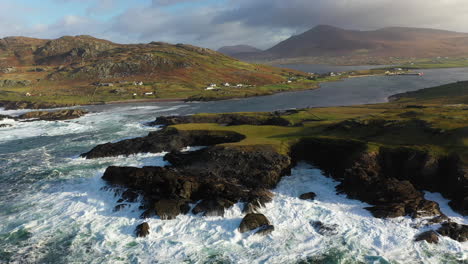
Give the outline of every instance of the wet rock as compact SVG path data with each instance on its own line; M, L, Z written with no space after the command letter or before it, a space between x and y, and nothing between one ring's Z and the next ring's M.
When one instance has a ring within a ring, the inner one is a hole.
M13 126L10 124L0 124L0 128L4 128L11 127Z
M316 196L317 195L313 192L309 192L307 193L301 194L299 197L300 199L305 200L314 200Z
M429 243L437 244L439 241L439 237L436 231L430 230L432 231L427 231L417 235L415 238L415 241L425 241Z
M115 212L121 211L122 210L130 206L129 204L119 204L115 206L113 210Z
M156 215L157 215L163 220L170 220L175 219L178 215L183 213L187 213L186 208L186 203L185 201L177 200L171 200L165 199L167 200L162 200L158 201L154 204L154 208Z
M195 215L201 213L205 216L224 216L225 208L229 208L233 206L234 202L224 199L217 199L213 200L204 200L199 203L194 207L192 211Z
M30 119L47 121L64 120L75 119L80 117L83 116L88 113L88 112L84 110L74 109L68 109L66 110L62 110L50 112L48 111L36 111L30 112L23 114L18 117L20 119Z
M271 234L274 230L274 226L272 225L263 225L265 226L261 226L255 233L257 235L266 235Z
M121 196L121 199L118 200L118 202L124 202L124 201L132 203L136 202L139 196L140 195L136 192L132 190L127 190L123 192Z
M149 233L150 227L148 223L144 222L136 227L135 231L135 235L138 237L145 237L149 235Z
M443 223L441 227L436 231L443 236L446 236L451 238L457 241L462 242L468 241L468 225L464 225L452 222L446 222L448 223Z
M328 225L325 224L320 221L311 221L310 223L317 233L318 233L324 236L330 236L337 235L338 233L338 229L337 231L338 225L334 224Z
M241 125L263 125L286 126L290 126L292 125L288 120L281 117L279 112L277 113L258 113L255 115L249 115L233 113L206 115L177 116L162 116L157 118L154 122L150 123L150 125L171 125L193 123L213 123L222 124L230 126Z
M138 153L149 153L172 152L176 152L185 147L190 146L209 146L224 143L238 142L246 137L237 133L226 131L199 131L195 130L191 131L182 131L169 127L159 131L151 132L145 137L126 140L114 143L108 143L97 146L90 151L81 155L81 156L89 159L125 155L130 155Z
M240 232L243 233L259 228L264 229L272 229L270 228L269 228L270 224L269 220L262 214L250 213L245 216L240 224L239 229Z
M112 166L107 168L102 178L112 185L122 186L142 193L143 201L142 209L146 210L142 217L150 217L155 214L164 219L172 219L179 214L185 214L188 210L181 207L187 207L188 202L193 204L201 201L191 210L195 214L202 214L208 216L223 216L225 210L238 202L250 204L252 208L257 208L271 201L273 195L268 189L276 185L289 170L291 163L290 159L278 153L272 148L268 147L251 150L247 150L240 147L231 147L216 146L189 153L173 153L166 158L172 161L174 166L160 167L145 167L141 168L129 167L118 167Z

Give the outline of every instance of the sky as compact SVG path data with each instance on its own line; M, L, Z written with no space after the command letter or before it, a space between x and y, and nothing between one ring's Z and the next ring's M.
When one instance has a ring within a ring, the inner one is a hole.
M468 33L468 0L439 0L435 1L421 0L246 0L0 0L0 38L8 36L24 36L42 38L56 38L66 35L90 35L120 43L145 43L153 41L163 41L173 43L186 43L215 49L227 45L247 44L263 49L268 48L293 35L299 34L319 24L325 24L350 29L369 30L392 26L419 27L444 29Z

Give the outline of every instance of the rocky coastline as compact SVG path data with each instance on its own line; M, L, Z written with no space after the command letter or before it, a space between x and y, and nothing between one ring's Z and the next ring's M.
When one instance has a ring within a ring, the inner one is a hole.
M109 167L104 174L103 179L112 185L128 188L127 195L123 196L116 208L123 206L138 194L143 196L142 209L144 218L156 215L163 219L174 219L177 215L191 212L195 214L222 216L226 209L240 202L244 204L244 213L255 214L258 208L271 200L272 196L271 189L275 187L281 178L290 174L290 169L301 160L309 162L340 182L337 191L345 194L350 198L360 200L370 204L369 210L374 217L387 218L406 216L425 219L428 226L439 222L442 226L434 232L462 242L468 240L468 226L456 224L441 212L438 203L424 199L423 190L439 192L449 199L452 208L463 215L467 215L467 177L461 161L457 155L437 157L425 152L403 147L389 148L381 147L377 150L369 151L363 142L354 140L342 140L306 137L291 144L287 153L283 153L268 145L245 146L225 143L241 142L246 137L241 134L229 131L195 130L181 130L167 125L186 123L215 123L227 125L236 125L247 124L259 126L266 125L291 126L291 122L284 122L279 114L271 113L257 118L226 114L214 116L160 117L153 124L164 125L163 129L151 133L145 137L100 145L81 155L86 158L98 158L149 152L153 153L170 152L163 158L172 165L164 167ZM261 225L257 225L255 233L266 234L275 229L268 221L263 220ZM190 152L179 152L186 146L206 146L206 148ZM313 199L314 195L308 194L303 197ZM432 236L421 236L430 239ZM135 194L129 196L128 191Z
M65 110L51 111L34 111L25 113L18 116L0 115L0 121L5 119L9 119L22 122L46 121L55 121L75 119L83 116L89 113L87 111L79 109L63 109ZM2 124L6 126L8 124ZM0 123L0 127L2 126Z

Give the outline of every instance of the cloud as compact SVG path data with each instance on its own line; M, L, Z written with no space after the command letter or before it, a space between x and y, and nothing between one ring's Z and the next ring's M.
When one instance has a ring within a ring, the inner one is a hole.
M438 1L416 0L332 0L221 0L217 2L205 0L155 0L149 1L135 0L117 15L98 21L99 13L114 9L123 0L82 0L87 9L86 15L67 14L53 24L42 25L39 20L34 26L21 23L21 11L0 11L0 35L9 35L15 32L45 37L56 37L62 34L89 34L119 42L136 42L165 41L175 43L188 43L213 48L217 48L224 45L249 44L265 49L294 34L300 33L318 24L327 24L352 29L374 29L391 26L428 27L468 32L468 2L464 0L444 0ZM58 3L66 1L80 2L77 0L54 0ZM185 5L188 3L196 3L196 5ZM173 5L178 7L174 12Z

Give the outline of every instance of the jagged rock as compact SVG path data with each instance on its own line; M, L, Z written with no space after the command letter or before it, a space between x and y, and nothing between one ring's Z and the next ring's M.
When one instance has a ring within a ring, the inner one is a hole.
M427 231L417 235L415 238L415 241L425 241L429 243L437 244L439 241L439 237L436 231L430 230L432 231Z
M149 123L149 125L171 125L193 123L211 123L224 124L229 126L242 125L264 125L287 126L293 125L287 120L283 118L277 113L259 113L256 115L247 115L232 113L225 113L227 114L209 115L201 115L179 116L163 116L159 117L153 122Z
M239 232L244 233L255 229L260 228L259 231L263 229L264 230L266 230L271 229L269 220L262 214L249 213L242 220L239 227Z
M83 116L88 113L88 112L84 110L74 109L66 109L68 110L51 111L53 112L47 111L36 111L30 112L23 114L18 117L20 119L31 119L47 121L64 120L74 119Z
M121 196L121 199L118 200L118 202L124 202L124 201L132 203L137 201L139 194L136 192L131 190L127 190L123 192Z
M169 127L158 131L151 132L145 137L125 140L115 143L108 143L97 146L90 151L81 155L82 156L90 159L95 158L124 155L129 155L139 153L154 153L178 151L183 148L191 145L194 146L207 146L224 143L237 142L245 138L245 136L234 132L224 131L200 131L196 130L188 131L182 131Z
M199 203L193 208L192 212L195 214L203 213L204 216L224 216L225 208L229 208L233 206L234 202L224 199L217 199L213 200L204 200Z
M463 242L468 241L468 225L464 225L452 222L446 222L448 223L443 223L442 226L436 231L441 235L449 237L460 242Z
M157 215L163 220L168 220L175 219L178 215L183 213L184 214L188 212L187 207L188 209L188 206L186 202L182 200L170 199L165 199L163 200L158 201L154 204L154 208L156 215Z
M149 233L150 227L148 223L144 222L136 227L135 232L136 236L139 237L145 237L149 235Z
M309 192L307 193L301 194L299 197L300 199L305 200L314 200L316 196L317 195L313 192Z
M122 210L130 206L127 204L119 204L115 206L113 210L115 212L121 211Z
M290 161L287 157L277 153L273 148L267 147L249 151L236 147L229 147L215 146L188 153L172 153L169 159L174 161L173 166L165 167L145 167L141 168L127 167L108 167L102 178L112 184L126 187L135 190L141 191L145 200L143 209L147 209L143 216L147 217L156 214L165 219L170 219L179 214L185 214L189 210L183 210L181 206L185 207L189 203L195 203L201 200L192 211L195 214L202 213L206 215L223 215L225 209L229 208L239 201L256 206L261 206L272 200L272 193L264 188L271 188L277 184L283 175L289 172Z
M274 230L274 226L272 225L263 225L265 226L261 226L258 231L255 232L256 235L266 235L271 234Z
M338 233L338 229L337 231L338 225L335 224L329 225L324 224L320 221L311 221L310 223L317 233L318 233L324 236L328 236L337 235Z
M11 127L13 126L10 124L0 124L0 128L4 128Z

